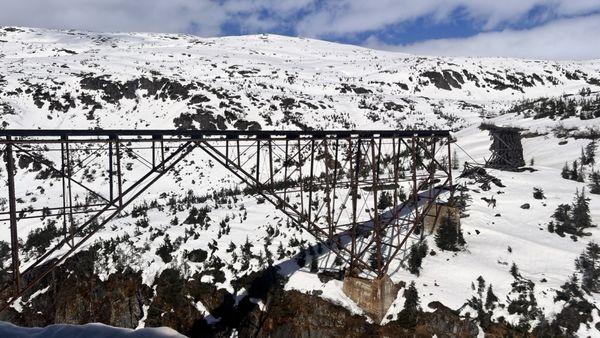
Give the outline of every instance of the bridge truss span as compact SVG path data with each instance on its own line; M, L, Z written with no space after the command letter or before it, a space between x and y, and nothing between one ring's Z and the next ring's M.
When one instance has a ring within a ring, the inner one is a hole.
M2 175L7 187L0 195L0 222L10 231L11 253L11 283L4 286L2 293L7 306L31 288L117 216L128 211L132 202L143 197L159 179L200 158L222 167L242 184L245 193L255 195L263 201L271 203L292 222L327 246L345 266L348 274L379 277L400 266L406 250L423 234L422 223L426 215L440 216L439 202L447 201L452 193L451 148L452 139L448 131L428 130L393 131L211 131L181 130L0 130L0 147L7 171ZM19 245L19 237L35 222L48 217L54 218L63 236L41 254L22 261L23 253ZM47 199L27 200L32 189L42 189Z

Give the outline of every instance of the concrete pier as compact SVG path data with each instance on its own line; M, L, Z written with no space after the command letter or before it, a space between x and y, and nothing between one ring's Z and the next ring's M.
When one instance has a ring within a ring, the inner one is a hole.
M343 292L368 314L374 321L379 322L383 319L389 308L396 298L398 292L400 287L394 284L387 275L381 278L369 279L357 277L345 276L343 283Z

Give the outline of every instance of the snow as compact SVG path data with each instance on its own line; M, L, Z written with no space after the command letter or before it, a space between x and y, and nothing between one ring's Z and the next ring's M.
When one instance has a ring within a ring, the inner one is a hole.
M114 327L98 323L92 323L80 325L56 324L41 328L37 327L33 328L20 327L6 322L0 322L0 336L4 338L78 338L104 338L108 337L117 338L181 338L186 337L167 327L155 328L146 328L134 330Z

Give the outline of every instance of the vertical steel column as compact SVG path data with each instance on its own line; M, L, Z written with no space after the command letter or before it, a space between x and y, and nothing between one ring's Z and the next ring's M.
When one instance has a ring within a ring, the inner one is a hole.
M18 245L17 222L16 208L15 187L14 177L15 171L11 137L7 135L6 156L6 163L8 183L8 191L10 222L11 250L12 257L13 279L15 291L15 295L18 296L20 291L20 275Z
M304 203L304 182L303 178L302 169L303 164L302 161L301 140L302 139L298 138L298 152L299 174L299 179L298 181L300 185L300 206L301 214L305 216Z
M435 209L435 221L439 215L441 208L437 202L433 198L434 193L433 190L434 187L433 184L435 178L436 164L435 158L436 150L436 145L437 141L435 137L432 136L428 141L431 143L431 149L426 151L429 151L431 155L431 161L427 168L429 176L428 188L427 197L428 197L427 202L429 204L424 207L428 214L430 209L433 206ZM425 231L424 227L420 233L420 240L423 240L425 236ZM424 150L424 156L426 153Z
M69 232L71 236L71 243L69 243L70 247L74 245L74 235L75 229L73 215L73 211L72 188L72 166L70 156L70 152L68 140L68 136L64 136L63 139L65 146L65 155L67 174L68 201L69 205L69 221L70 223Z
M287 199L288 173L288 153L289 141L287 137L286 136L285 145L285 151L283 164L284 166L284 183L283 181L284 187L283 200L287 203ZM286 204L286 203L285 204L284 202L282 207L285 212Z
M156 157L155 148L155 136L152 136L151 147L152 154L151 161L153 170L155 167L155 161Z
M160 140L161 153L161 157L164 162L164 144L162 139L162 135L152 135L152 168L156 170L156 142Z
M67 221L67 185L66 181L67 173L67 168L65 152L65 146L64 139L62 139L60 144L61 148L61 164L62 196L62 200L63 204L62 209L63 231L63 235L66 239L68 238ZM66 243L70 244L69 242Z
M225 156L229 161L229 138L226 137L225 144Z
M332 217L335 216L335 209L336 191L338 176L338 167L339 139L340 138L336 137L335 148L336 146L334 157L334 171L333 184L332 205L332 213L333 213ZM332 221L334 227L337 225L337 221Z
M350 136L348 140L349 144L350 167L350 171L352 206L352 234L351 255L350 270L352 275L354 272L354 262L356 259L356 240L357 234L356 230L357 224L357 215L358 181L360 169L361 157L361 140L359 135L359 138L357 144L356 160L354 162L354 171L352 171L352 161L353 157L352 144L352 140Z
M325 190L326 198L325 196L326 208L326 221L328 228L329 237L333 237L332 214L331 216L332 211L331 206L331 195L329 167L328 161L330 156L328 147L327 138L325 138L323 142L324 148L324 153L325 175Z
M448 183L452 188L453 183L452 172L452 164L451 145L451 136L448 136L447 140L448 146L447 144L448 158Z
M314 158L315 146L315 142L314 138L311 138L311 145L310 166L310 174L309 183L310 181L309 190L308 211L308 217L309 221L311 221L312 205L313 185L314 175Z
M273 192L275 188L274 185L274 179L273 162L273 158L272 141L271 137L269 137L268 142L269 162L270 185L270 188Z
M160 135L160 139L161 155L161 160L162 166L161 171L164 171L165 169L165 149L163 137L164 136ZM119 167L119 172L120 170L120 165ZM118 145L118 140L117 143Z
M122 181L121 162L121 158L120 145L118 136L114 137L116 155L117 177L117 183L119 203L119 208L122 208L123 205L122 200ZM161 151L163 151L163 157L164 155L162 139L161 142Z
M396 213L396 209L398 204L398 184L399 186L398 179L399 179L398 174L399 166L398 164L399 160L400 140L398 140L398 145L397 143L398 151L397 153L396 144L396 139L392 137L392 147L393 145L392 153L393 169L394 173L393 174L394 186L393 207L394 213Z
M114 167L113 162L113 145L112 138L109 138L108 147L108 164L109 186L109 197L110 203L112 203L114 198L114 175L113 171Z
M256 143L257 141L256 160L256 181L259 186L260 186L260 140L258 136L257 135Z
M419 205L419 199L417 187L417 154L416 156L417 147L416 149L417 138L413 135L411 142L412 163L411 167L412 171L412 186L413 184L412 191L413 196L414 214L415 214L413 222L413 228L417 228L419 221L419 211L418 213Z
M237 157L237 166L240 167L241 167L241 161L240 156L241 158L240 148L240 144L239 137L236 138Z
M370 141L371 145L371 159L372 179L371 186L373 194L373 226L375 234L375 238L376 248L375 252L376 256L377 272L378 277L382 277L382 268L381 235L381 225L379 221L378 200L378 195L377 197L378 189L378 162L375 150L375 138L372 136Z

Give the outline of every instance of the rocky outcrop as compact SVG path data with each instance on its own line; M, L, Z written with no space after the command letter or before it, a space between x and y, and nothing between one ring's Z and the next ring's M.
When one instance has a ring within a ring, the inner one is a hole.
M136 327L140 319L144 316L143 306L148 304L152 291L150 287L142 284L141 273L130 270L112 275L105 281L100 280L94 271L95 251L86 251L75 255L42 280L36 290L24 296L21 302L22 312L11 309L0 314L0 320L7 320L20 325L29 326L41 326L58 323L82 324L92 322L96 322L125 327ZM44 291L37 295L36 291Z
M445 337L477 337L479 329L475 319L465 317L437 302L429 303L430 312L420 312L409 317L401 311L397 319L382 326L368 322L366 318L355 314L316 295L284 290L285 279L273 268L238 279L234 284L234 288L247 290L242 297L233 295L211 283L201 282L202 275L195 275L185 280L177 269L167 269L158 276L153 286L143 285L140 273L129 270L112 274L104 281L100 280L94 271L95 250L90 250L76 254L43 280L38 290L45 290L33 298L31 292L20 304L21 312L11 309L0 314L0 320L9 321L22 326L43 326L55 323L81 324L91 322L99 322L115 326L135 328L143 318L147 327L168 326L191 337L228 337L236 331L239 337L320 337ZM504 323L492 323L485 331L491 337L522 336L534 336L541 328L536 328L532 333L522 332ZM204 313L197 307L199 303L211 313Z

